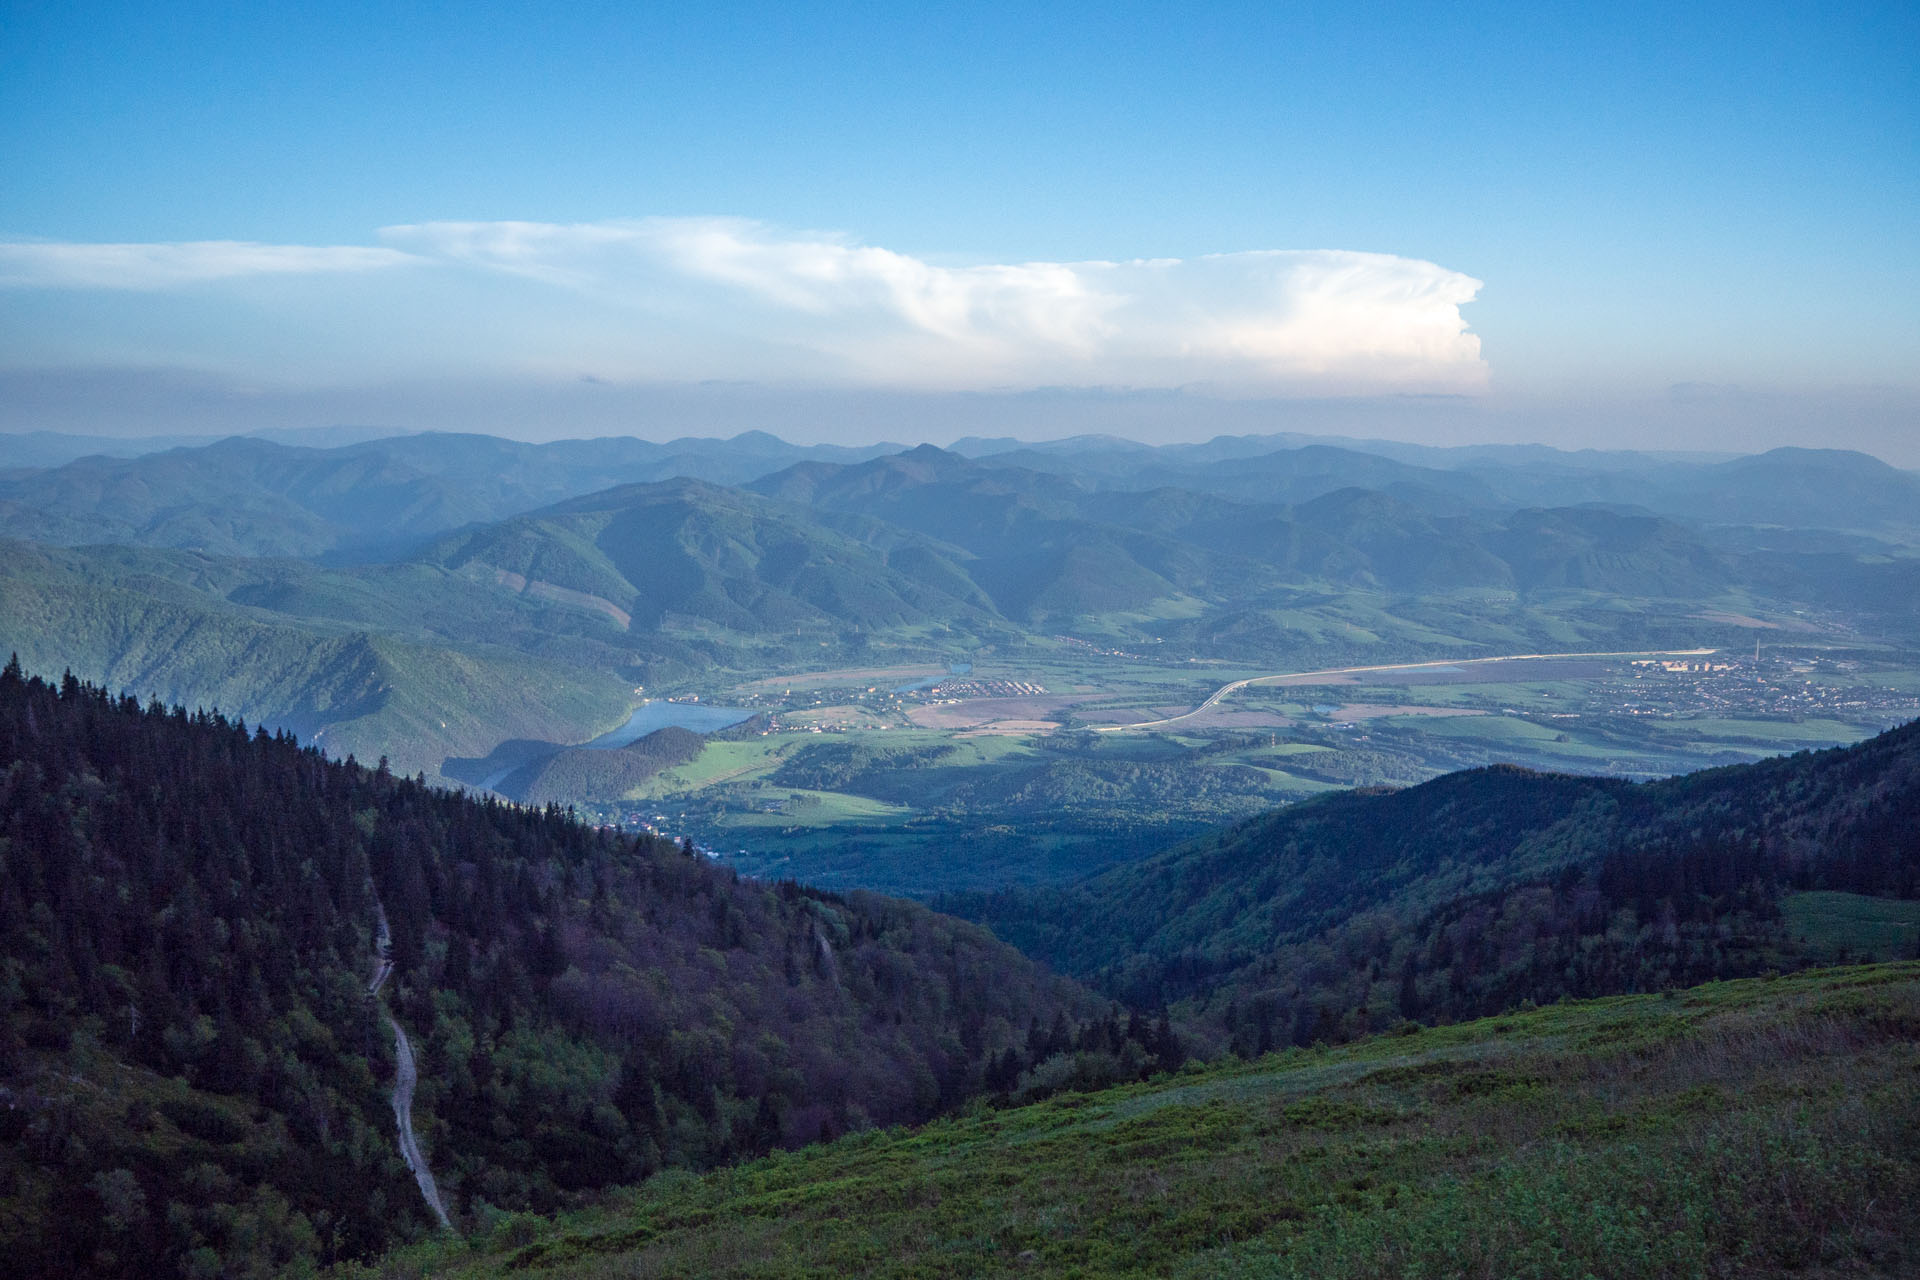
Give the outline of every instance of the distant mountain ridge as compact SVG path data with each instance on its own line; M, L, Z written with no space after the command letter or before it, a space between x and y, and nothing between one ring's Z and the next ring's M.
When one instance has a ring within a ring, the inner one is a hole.
M1491 511L1601 503L1634 506L1689 522L1859 530L1920 540L1920 473L1899 470L1870 455L1849 450L1785 447L1741 457L1562 451L1532 446L1423 447L1278 436L1225 438L1203 445L1173 445L1145 449L1095 440L982 452L982 461L1048 471L1101 487L1139 490L1175 486L1257 501L1300 501L1344 486L1382 489L1438 512Z
M305 448L245 436L130 458L94 456L31 473L0 474L0 535L68 545L108 542L197 550L226 555L359 556L392 554L452 529L499 519L614 484L688 476L723 484L741 482L806 458L851 459L893 450L898 446L794 446L754 431L728 440L675 440L657 444L626 437L530 444L488 436L421 433L332 448Z
M546 583L587 600L607 601L631 619L623 628L642 631L671 626L675 618L736 633L743 644L762 634L795 630L856 631L984 616L991 607L957 575L925 572L938 552L886 530L868 529L860 540L809 519L803 509L688 478L609 489L448 539L425 552L425 558L457 573L490 573L510 589L523 590L521 583ZM909 574L890 563L892 551L915 560L921 571Z
M1151 609L1159 602L1193 597L1221 602L1315 579L1412 594L1478 587L1524 592L1562 589L1644 596L1707 597L1752 580L1760 570L1708 532L1648 510L1595 505L1460 512L1456 498L1425 484L1395 481L1386 489L1332 483L1348 474L1341 450L1317 454L1306 500L1254 502L1220 493L1166 486L1124 491L1014 465L1004 457L977 462L923 445L910 452L854 464L802 464L751 483L752 490L827 511L901 524L970 553L967 570L1008 617ZM1905 483L1904 474L1883 468L1893 489ZM1358 474L1383 477L1370 458ZM1775 551L1771 582L1782 580ZM1769 476L1783 463L1755 467Z
M1479 507L1492 473L1433 470L1322 445L1234 460L1204 453L1197 474L1312 496L1264 501L1172 484L1134 490L1108 476L974 459L930 446L867 457L749 434L727 441L579 441L537 446L483 437L414 436L322 451L250 439L0 478L0 525L33 535L0 560L0 644L114 686L235 711L363 755L387 753L413 771L484 757L513 740L577 744L621 722L636 692L713 671L954 660L1031 635L1067 634L1245 663L1328 665L1452 654L1743 644L1755 628L1821 626L1899 641L1920 636L1920 551L1887 537L1795 526L1703 524L1625 502ZM1895 511L1913 477L1854 454L1775 455L1682 467L1738 480L1715 500L1728 518L1762 515L1804 469L1802 504ZM1156 481L1183 453L1101 443L1104 453ZM700 468L755 477L742 487L679 474ZM1596 467L1559 469L1579 483L1619 476ZM623 469L674 477L606 486Z
M683 438L656 443L625 436L531 444L489 436L422 433L317 448L303 442L365 433L333 429L234 437L132 456L63 458L59 436L14 436L22 469L0 470L0 535L64 544L110 541L239 555L386 556L466 525L493 521L614 485L682 478L740 486L788 468L777 497L817 506L810 489L829 473L790 470L800 463L853 464L903 453L900 445L796 446L757 430L725 440ZM1016 441L965 441L941 454L983 467L1057 476L1072 488L1144 491L1177 487L1259 505L1295 505L1347 487L1382 491L1440 516L1598 503L1632 505L1686 521L1848 529L1920 539L1920 477L1847 450L1784 449L1728 460L1503 447L1446 450L1280 435L1154 447L1097 436L1025 446ZM937 465L917 449L921 468Z

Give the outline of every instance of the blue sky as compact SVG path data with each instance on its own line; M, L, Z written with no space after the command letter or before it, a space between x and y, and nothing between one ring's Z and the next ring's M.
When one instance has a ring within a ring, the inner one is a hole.
M1862 446L1896 451L1920 395L1920 10L1912 5L1007 6L4 5L0 38L0 426L82 424L88 378L160 377L272 392L275 415L357 410L415 426L434 385L463 405L488 380L555 386L558 417L580 383L641 387L707 379L807 388L1010 393L1043 386L1190 388L1203 399L1459 395L1502 409L1501 430L1592 433L1595 403L1675 402L1675 383L1768 399L1772 431L1857 429Z

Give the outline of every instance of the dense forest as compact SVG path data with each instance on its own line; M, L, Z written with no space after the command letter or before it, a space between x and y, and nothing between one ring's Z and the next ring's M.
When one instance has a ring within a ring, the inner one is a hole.
M1335 793L1251 820L1065 888L947 896L935 905L989 923L1002 938L1140 1008L1172 1005L1203 1038L1252 1054L1283 1045L1343 1040L1402 1021L1445 1021L1493 1013L1530 1001L1654 990L1809 963L1781 920L1781 897L1810 889L1896 898L1920 898L1920 721L1855 745L1649 782L1542 774L1506 765L1455 773L1413 788Z
M1178 1060L1167 1024L1127 1018L972 926L899 901L743 880L672 843L590 828L560 811L480 801L321 752L215 714L120 699L68 677L57 686L24 676L16 661L0 677L0 1244L16 1273L260 1275L367 1254L427 1229L429 1218L396 1149L389 1096L395 1049L369 985L380 909L391 923L394 975L379 997L408 1031L420 1063L414 1121L455 1217L471 1224L508 1210L552 1210L599 1186L635 1181L664 1166L700 1167L877 1124L924 1120L986 1089L1032 1096L1063 1085L1138 1075Z

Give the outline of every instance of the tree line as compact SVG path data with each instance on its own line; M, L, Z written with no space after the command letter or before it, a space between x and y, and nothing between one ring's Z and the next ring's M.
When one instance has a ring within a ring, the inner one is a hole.
M67 678L57 684L26 676L16 660L0 673L0 1244L22 1273L126 1275L269 1274L368 1255L430 1227L392 1138L392 1045L368 986L378 903L391 923L394 975L382 997L409 1032L420 1062L414 1116L442 1189L465 1224L515 1210L548 1211L668 1166L701 1167L876 1125L923 1120L986 1092L1046 1089L1055 1075L1149 1071L1173 1055L1169 1032L1130 1027L1108 1003L1041 969L976 927L897 900L746 880L665 840L591 828L562 811L473 798L322 752L213 712L141 703Z

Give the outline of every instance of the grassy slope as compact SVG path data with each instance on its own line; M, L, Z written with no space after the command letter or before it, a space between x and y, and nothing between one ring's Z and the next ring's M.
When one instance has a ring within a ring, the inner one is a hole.
M1889 899L1835 891L1815 891L1784 896L1780 904L1791 934L1822 960L1839 961L1913 955L1920 942L1920 901Z
M1141 1084L842 1140L700 1177L666 1174L598 1209L553 1223L503 1219L486 1239L430 1245L389 1260L382 1274L625 1276L966 1276L1004 1273L1068 1276L1663 1276L1910 1273L1920 1249L1908 1208L1920 1182L1920 964L1898 963L1710 985L1679 993L1562 1004L1494 1019L1190 1070Z

